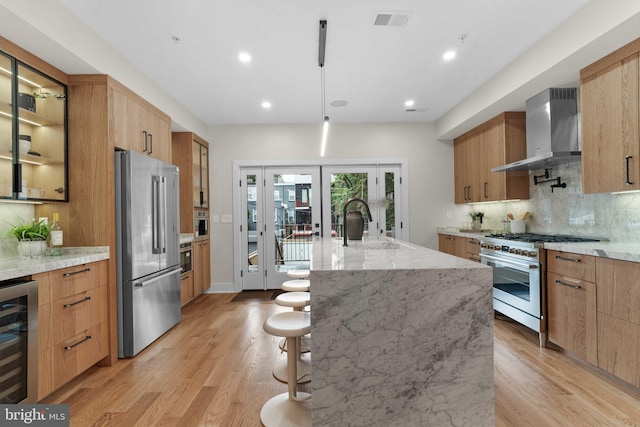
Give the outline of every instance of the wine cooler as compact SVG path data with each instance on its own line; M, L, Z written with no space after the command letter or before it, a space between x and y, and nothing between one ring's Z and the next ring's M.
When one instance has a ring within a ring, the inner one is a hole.
M37 393L38 379L37 375L38 365L38 301L37 282L33 281L16 280L0 282L0 404L29 403L35 403L37 399Z

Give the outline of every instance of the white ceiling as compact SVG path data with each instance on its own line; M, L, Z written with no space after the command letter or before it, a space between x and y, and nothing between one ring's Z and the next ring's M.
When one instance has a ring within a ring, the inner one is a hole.
M319 19L328 20L325 72L327 113L333 122L368 122L435 121L589 1L585 0L344 0L305 1L295 0L59 0L85 23L206 124L287 123L309 123L321 121L322 113L318 45ZM373 25L376 14L386 12L409 13L408 23L403 27L377 27ZM241 64L236 57L241 50L252 54L251 64ZM441 55L448 49L455 49L458 55L453 61L444 62ZM416 112L405 112L404 101L414 99ZM332 107L330 103L337 100L348 101L346 107ZM269 100L273 107L268 111L260 107L263 100Z

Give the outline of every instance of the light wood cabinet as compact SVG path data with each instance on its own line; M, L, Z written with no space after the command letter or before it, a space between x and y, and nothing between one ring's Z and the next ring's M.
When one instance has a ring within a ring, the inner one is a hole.
M595 365L598 359L598 336L597 327L595 269L596 262L594 257L550 250L547 254L547 300L548 340Z
M455 203L462 203L519 199L529 199L528 175L527 171L501 172L491 172L492 168L526 158L526 123L525 112L507 112L499 115L455 139L454 144L454 181Z
M596 193L635 190L640 189L640 137L639 120L640 80L639 62L640 38L581 70L581 85L582 161L582 180L584 193Z
M597 311L598 333L598 366L636 387L640 387L640 282L640 263L616 260L605 258L598 258L596 262L597 280Z
M113 86L111 90L112 101L109 105L112 107L111 114L113 118L113 128L115 136L115 147L122 149L140 152L171 164L171 122L169 117L152 106L132 92L121 86Z
M209 184L208 163L209 159L208 148L208 142L194 133L190 132L173 132L172 137L172 160L180 169L180 192L181 196L180 209L181 233L194 233L194 215L196 208L205 209L209 207L209 193L208 188Z
M193 271L189 272L181 275L181 306L183 306L194 298L194 288Z
M100 261L34 275L33 279L38 281L39 305L39 368L39 379L38 400L43 398L73 378L109 355L108 278L108 261Z
M211 281L211 270L210 249L209 240L203 240L199 241L195 241L193 245L194 260L193 265L193 279L194 297L195 297L201 294L210 287Z
M439 251L463 258L478 262L480 262L479 254L480 252L480 240L473 238L468 238L460 236L442 233L439 233L438 237L439 239Z

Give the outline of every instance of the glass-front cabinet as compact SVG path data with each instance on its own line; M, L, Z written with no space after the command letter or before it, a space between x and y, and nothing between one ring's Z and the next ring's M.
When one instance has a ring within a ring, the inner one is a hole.
M0 51L0 199L43 200L68 201L67 181L67 86L49 77L8 55Z
M192 144L193 174L193 199L194 207L201 208L209 208L208 197L209 199L208 188L209 177L208 168L209 161L208 154L208 148L194 139Z

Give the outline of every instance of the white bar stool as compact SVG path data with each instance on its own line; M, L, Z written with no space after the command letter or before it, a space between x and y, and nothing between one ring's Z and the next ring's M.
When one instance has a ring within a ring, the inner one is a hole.
M261 423L266 427L311 427L311 395L303 392L298 392L297 381L288 381L288 392L274 396L264 404L260 412ZM274 313L263 323L263 329L268 333L275 336L286 337L288 348L296 350L287 352L287 378L297 378L297 338L310 332L310 317L309 313L297 311Z
M296 279L292 280L289 280L282 283L281 288L283 291L290 292L308 292L310 288L310 280L306 279Z
M310 275L310 270L306 269L302 269L300 270L291 270L287 271L287 276L291 279L308 279Z
M307 336L298 338L300 354L298 355L297 368L298 375L297 380L298 384L306 383L311 380L311 362L309 353L310 351L310 338ZM310 292L286 292L276 296L275 303L281 306L293 308L294 311L302 311L310 302ZM273 376L278 380L285 383L288 383L287 370L287 356L281 353L281 357L277 359L273 369ZM287 352L287 340L285 337L278 345L283 352Z

